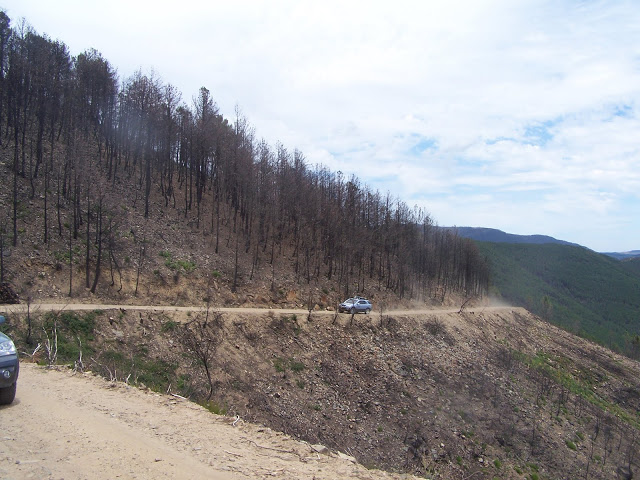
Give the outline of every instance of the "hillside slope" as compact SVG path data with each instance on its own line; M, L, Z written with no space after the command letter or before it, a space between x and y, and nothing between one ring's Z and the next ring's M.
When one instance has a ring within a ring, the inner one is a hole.
M3 420L3 460L0 464L0 478L90 478L94 480L109 480L115 478L147 478L173 480L243 480L260 478L289 479L337 478L398 479L406 477L366 469L339 452L329 452L258 425L210 414L204 408L174 396L133 388L121 382L110 382L90 374L75 373L67 369L50 370L23 362L19 389L14 405L0 408Z
M556 324L611 347L623 350L626 346L627 337L640 332L640 277L626 269L621 262L581 247L551 244L545 245L514 244L478 242L478 246L489 262L492 276L493 294L515 305L523 306Z
M623 260L622 259L622 264L624 268L630 271L635 274L640 276L640 257L635 257Z
M306 162L301 150L289 150L275 139L261 140L238 108L232 118L224 118L207 87L201 87L195 99L183 101L176 88L162 83L159 75L138 73L119 79L116 68L94 48L72 57L64 44L13 22L0 10L1 36L7 48L0 51L5 82L0 90L0 130L3 134L0 156L0 176L7 181L0 194L0 282L7 282L23 299L67 296L75 298L98 296L124 302L136 296L145 303L179 303L187 305L214 299L218 303L300 304L313 302L329 305L356 293L384 301L384 297L442 302L449 294L484 295L487 287L487 270L472 242L439 230L427 211L409 206L389 192L383 194L350 175Z
M477 306L466 312L355 316L312 313L253 313L182 311L178 312L111 310L57 314L55 323L43 312L31 311L33 332L45 332L57 325L60 361L78 359L80 338L84 365L102 375L165 392L169 390L200 401L214 412L230 414L351 455L364 465L409 472L433 478L576 478L589 469L589 479L615 479L616 471L637 468L640 365L550 325L523 310L506 308L496 311ZM185 335L198 330L206 322L215 332L214 348L207 355L213 390L208 403L209 382L197 351L184 342ZM24 340L27 326L25 315L9 312L15 338Z

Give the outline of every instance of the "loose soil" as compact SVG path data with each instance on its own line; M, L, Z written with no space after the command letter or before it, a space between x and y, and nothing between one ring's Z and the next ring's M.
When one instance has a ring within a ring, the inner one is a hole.
M65 368L49 369L28 363L22 363L17 399L10 406L0 407L0 416L3 426L0 441L0 477L4 479L111 479L116 478L139 479L209 479L213 480L346 478L361 479L407 479L412 477L368 470L345 455L322 450L265 427L227 417L214 415L196 404L174 396L146 391L118 382L111 382L89 373L77 373Z

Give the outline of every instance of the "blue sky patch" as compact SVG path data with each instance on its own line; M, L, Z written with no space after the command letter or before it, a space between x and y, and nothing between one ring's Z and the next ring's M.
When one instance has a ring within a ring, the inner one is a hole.
M410 148L408 153L412 155L417 156L423 153L428 150L437 150L438 145L436 139L428 137L423 137L415 134L411 136L414 137L419 138L419 141Z
M548 121L525 126L524 137L524 143L532 145L545 146L549 141L553 139L553 135L550 130L557 122L550 120Z
M506 141L510 142L514 142L515 140L513 137L501 136L498 137L485 140L485 144L488 145L494 145L500 142Z
M632 117L633 111L633 110L632 106L628 105L616 105L614 109L613 116L618 117L628 118Z

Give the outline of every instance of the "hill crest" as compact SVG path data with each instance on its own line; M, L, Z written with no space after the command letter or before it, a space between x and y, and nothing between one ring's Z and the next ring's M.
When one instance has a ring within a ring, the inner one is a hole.
M454 232L463 237L479 241L503 243L549 244L547 243L581 246L567 241L557 239L553 237L539 234L527 235L510 234L498 229L483 227L442 227L449 231Z

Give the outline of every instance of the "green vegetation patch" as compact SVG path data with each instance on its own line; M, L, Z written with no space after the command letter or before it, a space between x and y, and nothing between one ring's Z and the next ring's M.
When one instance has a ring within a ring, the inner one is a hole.
M137 384L142 383L154 391L166 391L169 385L175 376L177 365L161 359L150 359L137 357L135 366L137 370Z
M640 429L640 418L637 413L630 413L618 404L610 402L598 395L595 388L600 382L605 381L607 377L594 371L578 368L566 357L551 355L544 352L539 352L535 355L530 355L517 351L513 351L514 357L529 367L538 371L574 394L579 396L593 405L620 418L625 422Z
M225 405L221 405L214 401L206 401L199 404L215 415L226 415L228 411L228 407Z
M282 373L288 370L298 373L302 372L306 368L304 363L298 361L292 358L286 359L281 357L277 357L273 360L273 364L276 371Z
M94 340L94 333L96 312L87 312L83 314L79 314L76 312L64 312L57 314L49 311L44 317L42 328L43 342L48 338L53 348L57 348L57 360L66 363L71 363L78 359L81 351L85 357L95 352L89 343Z
M176 379L177 365L168 361L147 357L147 346L139 346L136 352L131 355L125 354L116 350L107 350L101 353L95 360L101 375L107 378L121 380L139 386L143 385L154 391L161 392L166 392L170 385L175 385L182 391L181 386L187 388L186 378L181 382Z
M164 322L161 327L161 331L164 333L172 332L175 331L178 326L178 322L171 320L167 320L169 321Z
M165 259L165 266L173 271L182 270L186 273L190 273L195 270L196 264L192 261L188 260L184 260L174 259L172 254L167 251L162 251L158 254Z
M73 257L74 263L78 264L80 260L81 256L81 250L79 246L74 246L70 255L69 249L65 250L54 251L53 254L57 262L68 265L70 262L71 254Z

